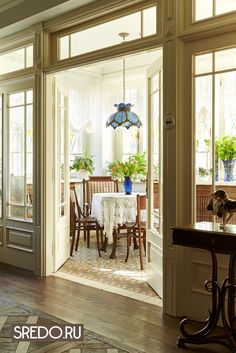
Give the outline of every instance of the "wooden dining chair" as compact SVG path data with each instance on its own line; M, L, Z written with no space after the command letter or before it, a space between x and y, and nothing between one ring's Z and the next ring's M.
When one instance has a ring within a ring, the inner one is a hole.
M127 226L127 252L125 262L129 261L128 260L130 247L131 243L131 239L133 238L138 240L138 244L140 261L140 266L141 270L144 270L143 257L143 251L142 247L144 248L145 254L146 252L146 221L142 220L141 213L142 211L146 210L146 195L137 195L137 213L136 220L135 224L131 227Z
M79 204L78 198L76 192L75 187L72 185L70 189L73 194L74 202L71 201L72 206L71 207L71 215L72 232L71 230L72 235L71 254L73 254L74 243L75 243L76 234L77 232L77 237L75 247L75 251L79 250L78 249L80 236L80 232L82 231L86 234L87 246L89 249L90 245L90 232L92 231L96 231L97 247L99 256L101 257L100 249L99 232L99 228L97 222L95 218L90 216L83 213L81 208ZM73 226L75 229L75 231L73 231Z
M91 213L91 209L92 197L94 193L109 193L118 192L118 180L115 180L110 177L112 176L92 176L88 179L84 179L83 182L83 193L84 207L86 211L87 215Z

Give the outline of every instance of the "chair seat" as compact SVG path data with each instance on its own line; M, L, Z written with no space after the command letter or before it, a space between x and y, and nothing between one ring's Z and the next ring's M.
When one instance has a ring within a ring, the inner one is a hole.
M141 231L142 230L146 230L146 222L140 222ZM138 229L138 226L136 225L132 228L136 230Z
M92 223L96 224L97 220L96 222L96 218L88 216L84 217L82 217L78 219L78 222L81 223Z

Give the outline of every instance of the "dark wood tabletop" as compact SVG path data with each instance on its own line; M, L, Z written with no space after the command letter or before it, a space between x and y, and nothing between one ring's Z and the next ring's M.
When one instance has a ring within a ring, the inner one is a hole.
M236 253L236 225L227 225L225 230L221 229L219 223L205 222L198 222L196 223L179 226L172 227L173 231L173 244L178 245L190 247L199 248L208 250L212 250L219 253L228 254Z

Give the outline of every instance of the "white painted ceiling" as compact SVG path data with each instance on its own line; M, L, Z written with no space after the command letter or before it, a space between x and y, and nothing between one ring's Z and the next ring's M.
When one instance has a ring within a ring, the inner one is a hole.
M0 38L10 34L24 29L37 23L43 22L51 19L58 16L77 8L84 6L97 1L98 0L0 0Z

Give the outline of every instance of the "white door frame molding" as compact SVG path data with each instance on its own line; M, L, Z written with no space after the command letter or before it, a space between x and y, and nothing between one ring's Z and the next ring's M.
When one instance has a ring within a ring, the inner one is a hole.
M178 107L178 113L179 119L177 133L178 145L177 162L178 166L177 183L178 198L177 223L179 225L193 222L194 214L195 188L194 181L194 108L192 65L194 54L207 52L212 50L236 46L235 33L231 32L218 35L214 37L197 40L186 44L180 42L178 55L181 57L182 65L179 66L177 73L179 77L177 98L179 102ZM204 285L205 278L209 276L209 271L211 267L210 256L201 250L178 247L175 251L179 253L178 261L177 276L178 280L177 285L177 292L182 293L181 297L178 301L178 314L191 316L198 319L203 319L207 314L207 310L209 303L209 297L199 284ZM221 277L226 267L226 259L224 255L219 255L218 258ZM201 304L193 306L192 301Z

